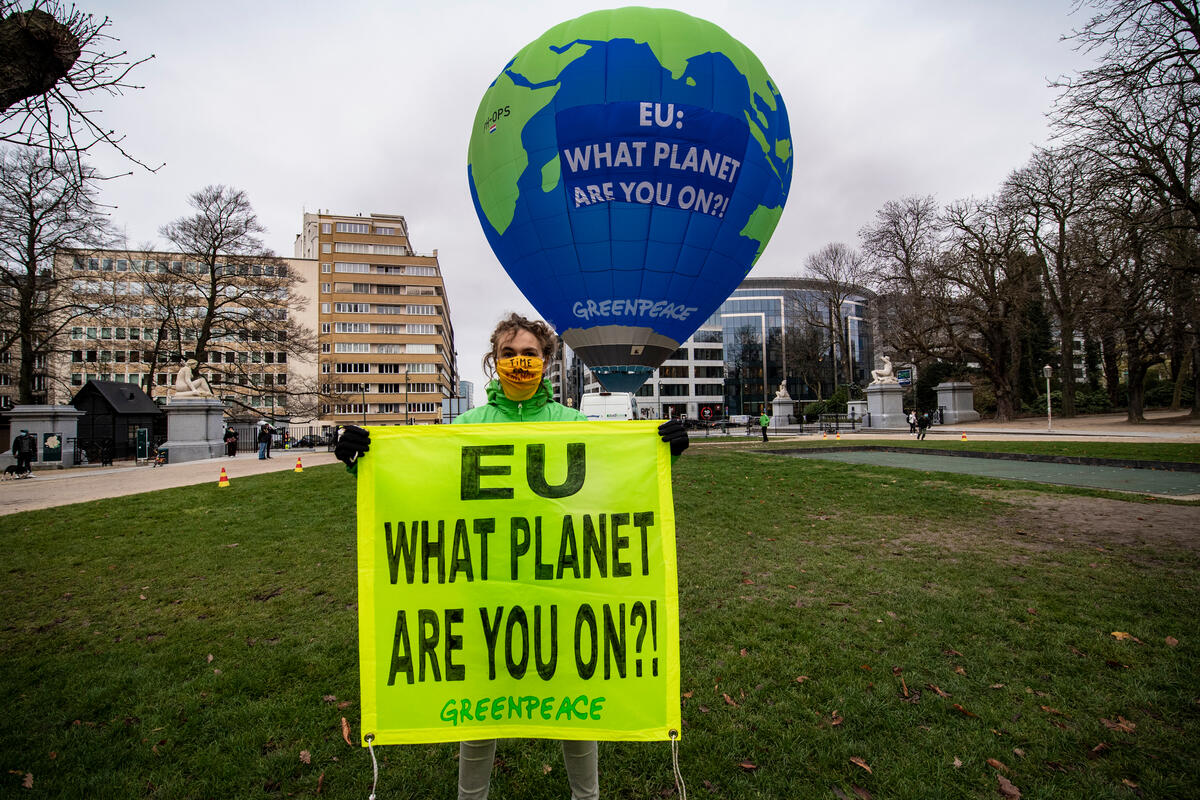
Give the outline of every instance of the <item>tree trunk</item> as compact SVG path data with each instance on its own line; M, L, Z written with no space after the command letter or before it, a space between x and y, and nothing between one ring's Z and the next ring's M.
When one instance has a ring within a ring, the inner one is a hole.
M1128 376L1127 393L1128 398L1127 411L1127 421L1131 423L1144 423L1145 391L1145 378L1149 367L1143 360L1141 347L1135 332L1126 332L1126 349Z
M1191 377L1193 389L1193 398L1190 415L1191 419L1200 419L1200 336L1193 336L1192 341L1192 350Z
M1065 418L1071 418L1075 416L1075 371L1073 355L1074 335L1074 330L1063 323L1062 329L1060 333L1061 344L1060 351L1060 385L1062 401L1060 415Z
M1103 363L1103 368L1109 404L1115 410L1118 406L1118 397L1120 382L1120 376L1118 354L1118 345L1116 333L1111 330L1105 330L1101 335Z

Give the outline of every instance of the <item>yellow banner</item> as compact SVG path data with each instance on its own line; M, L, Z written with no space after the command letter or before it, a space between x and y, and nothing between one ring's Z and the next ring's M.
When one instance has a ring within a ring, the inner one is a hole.
M371 427L371 449L358 465L359 645L363 743L392 744L517 737L586 740L661 740L680 730L677 574L669 448L657 435L657 421Z

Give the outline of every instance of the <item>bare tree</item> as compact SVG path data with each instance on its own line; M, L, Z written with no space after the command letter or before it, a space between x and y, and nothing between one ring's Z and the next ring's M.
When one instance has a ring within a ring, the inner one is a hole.
M1097 10L1084 27L1065 38L1084 52L1098 54L1098 64L1075 77L1062 79L1054 84L1063 90L1056 104L1055 123L1066 141L1093 154L1114 174L1138 180L1153 194L1161 194L1186 215L1189 226L1200 231L1200 151L1197 147L1197 132L1200 128L1200 15L1195 0L1090 0L1087 5Z
M133 69L154 57L130 58L125 50L108 52L117 41L109 32L110 18L99 18L55 0L0 0L0 141L47 150L52 157L66 153L77 171L83 171L82 156L100 145L112 147L126 159L153 172L162 166L152 168L126 151L123 137L100 123L99 110L92 106L97 96L114 96L139 87L128 80Z
M818 301L809 296L799 304L798 311L807 324L826 331L840 359L845 384L854 383L852 352L848 338L849 334L844 305L869 289L871 273L862 254L839 242L827 245L807 258L805 264L805 275L823 282L824 288Z
M64 168L64 157L55 158L44 151L21 149L0 149L0 320L0 353L17 353L19 361L17 401L21 403L46 402L45 381L36 379L35 371L49 367L48 360L61 346L61 334L76 319L114 301L111 292L102 292L98 282L90 297L72 290L73 277L59 273L54 266L55 253L62 248L102 247L110 235L107 214L97 201L93 173L85 166L82 172Z
M185 310L179 313L177 333L181 354L189 353L226 388L226 394L247 408L249 396L283 397L287 403L315 403L314 387L291 387L284 376L266 365L284 363L295 357L311 357L315 352L315 333L298 323L295 312L303 309L305 301L295 290L303 278L289 271L286 262L269 250L258 236L264 231L244 191L218 185L196 191L188 200L195 213L160 228L160 234L182 254L181 260L168 263L166 281L182 289Z
M1058 321L1060 350L1059 373L1061 377L1062 415L1069 418L1075 415L1075 373L1074 340L1086 302L1089 284L1078 251L1078 224L1092 208L1102 188L1092 155L1084 149L1038 149L1026 166L1010 175L1004 188L1023 213L1022 228L1024 241L1040 258L1043 287Z
M1020 220L1017 210L1000 197L983 201L957 201L945 210L943 220L948 229L948 249L931 274L931 285L941 285L944 296L929 309L936 313L943 339L958 355L954 360L978 362L991 381L996 395L998 420L1012 419L1017 410L1022 320L1036 281L1035 261L1021 247Z

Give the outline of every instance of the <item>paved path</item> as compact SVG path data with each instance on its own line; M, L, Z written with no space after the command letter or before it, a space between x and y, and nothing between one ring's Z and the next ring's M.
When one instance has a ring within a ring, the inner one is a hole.
M787 455L796 457L921 470L977 475L998 478L1181 497L1193 496L1200 500L1200 473L1052 463L875 451L857 451L838 453L806 453L799 451Z
M0 515L163 489L218 481L222 466L231 480L263 473L294 469L299 455L305 468L336 462L333 453L326 451L292 451L274 450L272 459L260 461L254 453L241 454L233 458L223 458L154 467L148 466L85 467L59 470L38 470L34 478L0 482Z

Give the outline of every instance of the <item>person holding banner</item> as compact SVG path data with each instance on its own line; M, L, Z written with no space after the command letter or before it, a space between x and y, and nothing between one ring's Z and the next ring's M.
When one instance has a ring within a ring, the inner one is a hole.
M545 365L555 354L558 339L548 324L512 313L497 325L490 338L491 349L482 361L486 373L497 375L487 386L488 402L457 417L454 424L528 422L587 421L579 411L553 401L551 383L545 376ZM497 740L460 741L458 800L487 800ZM572 800L599 800L597 742L562 740L563 754ZM346 464L349 472L356 473L357 460L370 450L370 434L364 429L353 425L345 427L335 447L335 456ZM672 457L677 457L689 446L686 428L676 419L659 425L657 432L669 445Z

